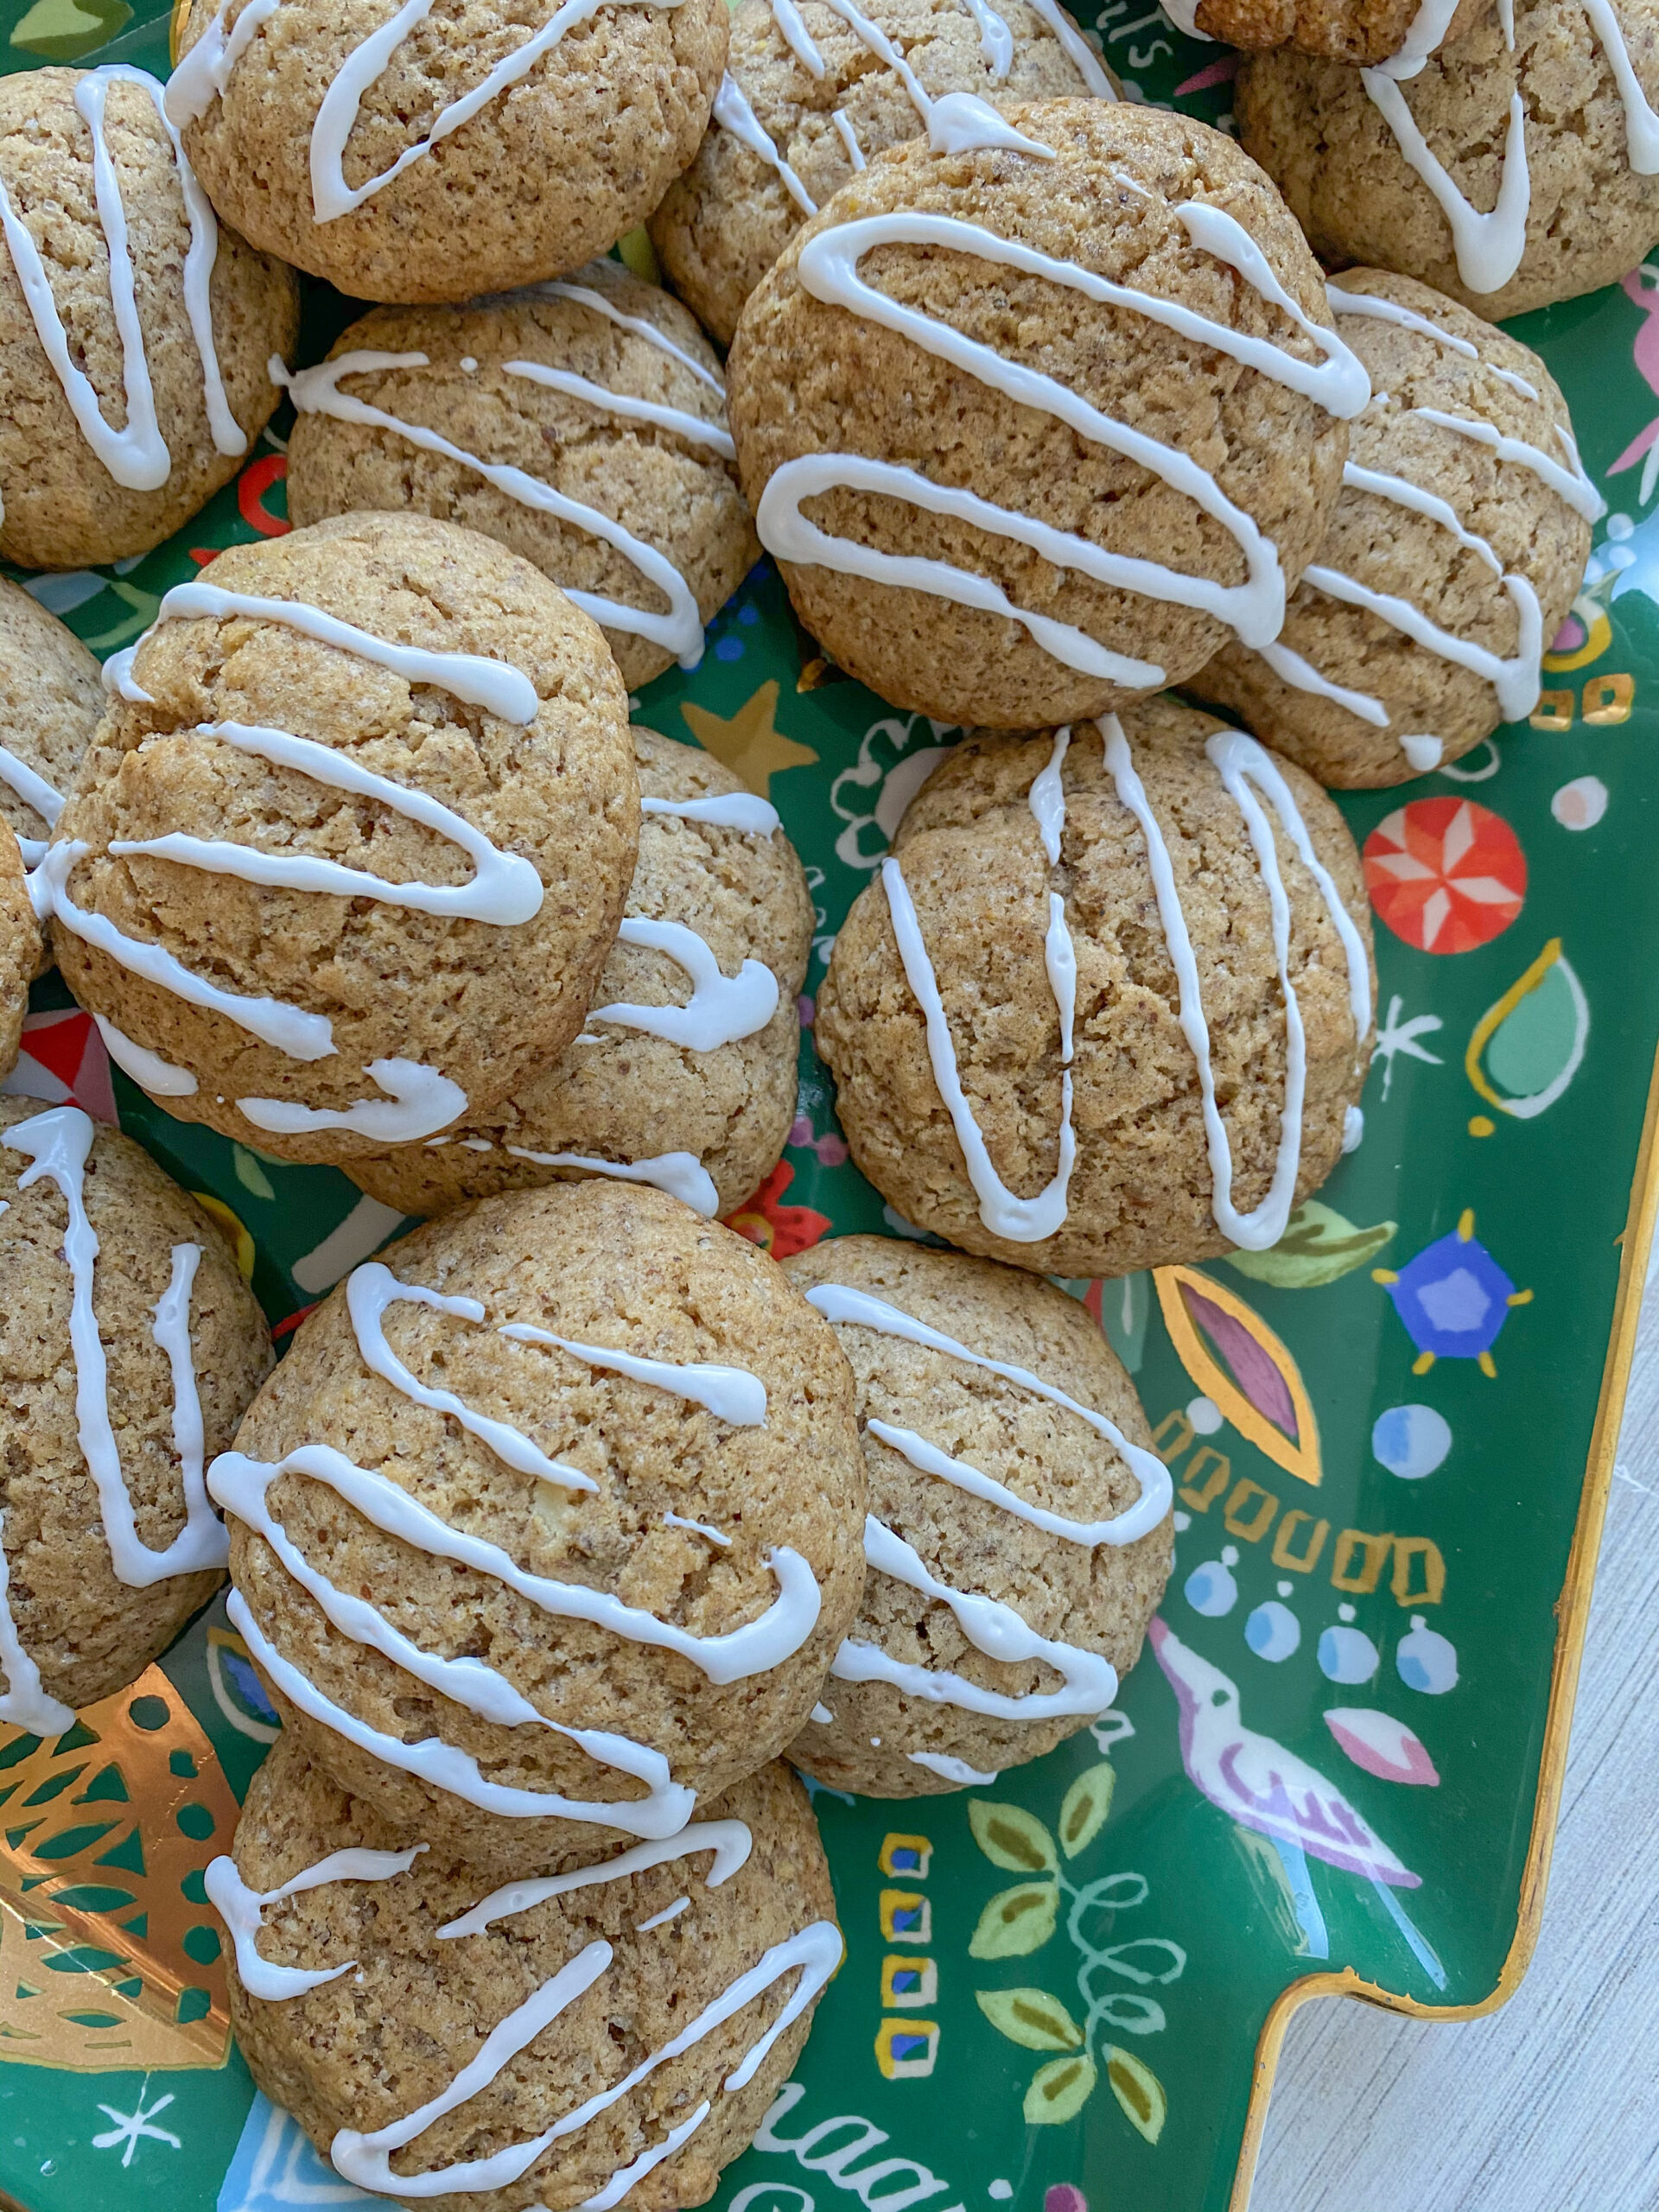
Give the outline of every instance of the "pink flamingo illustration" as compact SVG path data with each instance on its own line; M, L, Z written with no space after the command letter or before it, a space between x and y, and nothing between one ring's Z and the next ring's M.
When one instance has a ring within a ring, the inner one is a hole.
M1621 288L1645 318L1633 342L1633 362L1652 391L1659 397L1659 270L1643 263L1621 279ZM1609 467L1608 475L1621 473L1647 456L1638 491L1638 504L1645 505L1653 493L1656 478L1659 476L1659 416L1655 417Z
M1306 1865L1309 1856L1368 1880L1436 1986L1445 1987L1445 1970L1392 1894L1394 1889L1420 1887L1421 1880L1378 1836L1342 1793L1304 1759L1243 1725L1236 1684L1177 1637L1160 1616L1154 1618L1148 1630L1155 1657L1178 1697L1180 1749L1187 1777L1211 1804L1273 1843L1285 1869L1297 1916L1312 1956L1329 1957L1329 1941Z

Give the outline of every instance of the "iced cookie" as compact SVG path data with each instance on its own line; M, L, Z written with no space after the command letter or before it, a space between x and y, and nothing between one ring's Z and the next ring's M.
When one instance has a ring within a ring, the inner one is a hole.
M460 300L569 272L639 224L693 156L708 121L728 45L725 0L479 0L461 11L409 0L395 14L353 0L191 0L166 103L216 207L263 247L360 299L406 302Z
M18 839L4 823L0 821L0 1078L10 1073L16 1060L31 980L39 964L41 947L39 927L31 904Z
M289 451L288 497L291 518L302 524L351 509L413 509L479 530L532 561L602 626L626 683L636 689L677 661L690 669L702 658L704 627L760 554L736 481L720 363L689 314L664 293L605 260L578 270L571 280L461 308L378 308L348 328L326 362L294 376L289 387L299 415Z
M1278 640L1258 650L1229 645L1191 683L1191 688L1241 715L1259 735L1328 786L1384 787L1459 758L1503 722L1523 722L1539 702L1541 657L1568 612L1584 575L1593 523L1605 506L1580 465L1564 398L1536 354L1459 305L1410 279L1369 270L1338 278L1329 294L1338 327L1370 371L1375 397L1354 426L1343 495L1319 558L1305 571Z
M1306 53L1361 67L1395 63L1395 74L1408 75L1427 58L1465 35L1490 10L1494 0L1174 0L1166 11L1187 33L1244 48L1274 48L1287 43Z
M876 154L925 132L938 100L952 93L971 93L999 105L1071 96L1116 97L1110 77L1058 0L881 0L874 13L842 0L736 0L727 70L709 130L691 167L671 185L648 226L665 274L721 343L728 346L745 301L801 225Z
M1339 490L1351 417L1369 396L1363 370L1328 324L1323 280L1277 193L1229 139L1199 124L1152 109L1073 99L997 112L961 94L935 104L931 137L880 156L801 232L748 301L728 368L741 480L802 621L836 661L890 702L949 722L1028 728L1099 713L1194 672L1234 631L1261 643L1276 634L1287 597L1322 537Z
M965 1249L1065 1277L1110 1275L1275 1243L1294 1205L1317 1188L1363 1128L1357 1105L1370 1050L1372 988L1368 912L1356 847L1336 807L1301 770L1194 709L1161 699L1035 741L985 733L962 744L921 788L879 874L851 907L817 1000L817 1043L838 1081L838 1114L856 1164L902 1216Z
M71 569L146 552L179 527L233 475L280 397L266 370L270 357L289 353L297 333L298 303L294 273L221 227L162 110L162 86L141 71L124 64L87 72L48 67L0 79L0 556L27 568Z
M1417 277L1496 321L1591 291L1625 274L1659 237L1659 0L1517 0L1512 10L1496 10L1455 44L1409 72L1400 64L1361 72L1285 48L1248 60L1236 83L1236 117L1244 144L1277 181L1313 248L1330 265L1369 264Z
M505 1189L593 1173L657 1185L709 1216L728 1214L761 1184L781 1154L797 1105L799 994L809 956L814 912L801 865L773 810L708 753L636 727L632 734L643 795L639 858L622 923L582 1036L551 1068L486 1117L468 1119L450 1136L349 1162L351 1176L369 1194L407 1214L428 1214Z
M655 2211L705 2202L725 2166L748 2145L802 2048L816 2002L842 1956L828 1870L806 1795L784 1766L770 1764L703 1809L683 1834L613 1852L592 1844L550 1852L531 1879L498 1889L419 1831L390 1827L372 1804L346 1794L285 1737L252 1781L230 1856L212 1862L206 1886L234 1939L230 1999L238 2044L259 2087L298 2121L346 2182L416 2205L433 2197L479 2212L617 2206Z
M137 1145L73 1108L0 1097L0 1453L7 1471L0 1562L0 1719L47 1736L68 1728L73 1712L133 1681L223 1579L227 1537L204 1489L204 1458L226 1445L271 1362L267 1327L217 1228Z
M575 1037L614 933L635 859L639 810L625 690L597 627L528 563L476 534L419 516L352 515L219 556L207 577L175 588L126 667L41 864L64 979L100 1020L113 1057L168 1110L288 1159L332 1160L433 1135L504 1096Z
M825 1784L865 1795L899 1798L980 1783L1047 1751L1110 1707L1162 1592L1171 1563L1170 1475L1155 1452L1134 1388L1092 1316L1058 1288L989 1262L862 1235L819 1244L785 1263L790 1278L833 1325L853 1365L871 1496L865 1548L870 1572L860 1618L832 1663L822 1700L788 1756Z
M303 1328L209 1481L232 1520L231 1614L284 1714L338 1780L434 1847L509 1875L543 1870L549 1855L573 1846L673 1835L699 1805L777 1756L800 1729L861 1602L866 1481L853 1410L852 1376L833 1333L764 1254L661 1192L596 1180L503 1195L423 1228L353 1274Z

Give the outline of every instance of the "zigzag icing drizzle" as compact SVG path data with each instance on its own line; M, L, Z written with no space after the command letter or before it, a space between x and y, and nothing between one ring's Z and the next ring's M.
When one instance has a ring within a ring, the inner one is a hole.
M392 16L346 56L323 97L311 130L309 162L314 221L321 225L353 212L532 71L570 30L611 5L677 6L680 0L565 0L546 23L497 64L473 89L441 109L426 136L406 148L389 168L354 188L345 182L344 159L363 99L385 70L397 49L430 12L434 0L406 0ZM224 0L206 32L175 69L167 88L167 114L178 127L197 119L225 92L232 73L281 0L250 0L231 30L225 29L229 0Z
M270 372L288 388L297 410L386 431L468 469L522 506L550 515L613 548L669 602L665 613L639 609L600 594L566 586L567 595L605 626L646 639L675 654L683 668L696 668L704 652L703 629L695 595L683 573L662 553L595 507L575 499L525 470L470 453L429 426L413 423L340 389L340 378L381 371L430 366L429 355L357 349L289 377L274 359ZM498 364L504 373L564 393L605 414L664 429L730 461L735 450L726 428L696 415L613 391L573 373L539 363L515 359ZM569 300L645 339L724 397L720 380L644 318L624 315L590 287L549 283L531 289L536 296Z
M1448 502L1414 482L1351 461L1344 467L1344 485L1435 521L1489 569L1515 609L1516 650L1508 658L1447 632L1409 601L1374 589L1352 575L1315 562L1304 573L1304 582L1314 589L1376 616L1425 650L1492 684L1503 721L1523 721L1537 704L1541 683L1542 613L1535 587L1522 573L1506 570L1491 543L1467 529ZM1429 407L1413 407L1408 416L1491 448L1500 461L1524 467L1543 481L1576 512L1592 522L1605 512L1605 504L1585 472L1569 429L1551 424L1567 461L1563 464L1534 444L1503 435L1491 423ZM1328 296L1334 313L1395 323L1465 356L1536 403L1541 395L1528 380L1484 359L1475 344L1393 301L1332 285ZM1336 683L1281 639L1256 649L1282 682L1328 700L1380 730L1392 726L1384 700ZM1433 734L1406 734L1399 741L1412 766L1421 772L1435 767L1443 755L1442 741Z
M664 1754L610 1732L574 1729L550 1720L497 1669L474 1657L450 1661L423 1651L365 1599L337 1589L290 1541L267 1502L271 1485L289 1471L325 1484L364 1520L404 1542L503 1583L550 1617L588 1621L631 1642L677 1653L717 1685L750 1678L781 1664L804 1643L817 1619L822 1597L809 1562L786 1546L764 1554L779 1593L760 1617L719 1637L697 1637L606 1592L528 1573L497 1546L453 1528L386 1475L360 1466L331 1446L308 1443L268 1464L232 1452L216 1459L207 1478L214 1498L264 1539L290 1578L307 1591L341 1635L373 1649L432 1690L499 1726L547 1727L576 1743L597 1761L647 1783L648 1796L615 1802L577 1801L487 1782L470 1756L435 1738L410 1745L360 1721L326 1696L264 1637L238 1592L227 1604L258 1662L300 1709L385 1761L486 1810L517 1817L560 1816L607 1823L644 1838L669 1837L685 1823L695 1802L690 1790L672 1782ZM509 1467L576 1493L596 1491L593 1477L547 1456L521 1431L419 1381L390 1347L383 1319L391 1306L411 1302L481 1326L488 1317L480 1302L401 1281L378 1261L357 1268L347 1283L347 1306L364 1364L404 1395L455 1421ZM761 1380L746 1370L702 1363L670 1363L569 1339L529 1325L510 1323L497 1330L508 1341L552 1347L601 1371L614 1371L703 1407L733 1427L764 1426L767 1397Z
M111 841L115 856L146 855L255 883L375 900L409 910L513 927L538 912L544 893L536 868L521 855L503 852L464 818L428 794L369 771L334 747L271 728L220 721L188 732L292 769L320 784L372 798L445 837L467 855L475 873L460 887L402 883L311 855L269 854L240 844L175 833L154 839ZM539 701L531 679L509 664L470 653L435 652L385 640L304 602L243 594L197 581L169 590L147 636L172 619L241 617L280 624L421 684L436 685L487 713L524 727L535 719ZM336 1052L331 1019L270 997L230 992L198 974L162 946L129 937L106 918L79 907L68 892L68 876L90 847L73 839L51 847L30 880L38 912L51 914L75 936L173 995L219 1014L294 1059L310 1063ZM435 1068L396 1057L370 1062L367 1071L386 1095L335 1112L259 1096L238 1099L238 1109L255 1126L281 1134L344 1127L387 1143L411 1141L457 1119L467 1105L465 1091ZM131 672L137 645L105 664L105 683L124 698L148 704ZM122 1037L130 1072L148 1065L133 1056L149 1050ZM163 1095L185 1095L182 1081L174 1080Z
M204 1480L204 1426L194 1364L190 1325L191 1295L202 1248L191 1242L172 1247L170 1282L155 1307L151 1337L168 1359L173 1394L173 1434L185 1505L185 1524L171 1543L158 1552L140 1540L111 1421L106 1357L92 1299L99 1243L84 1202L86 1168L96 1133L91 1119L79 1108L65 1105L37 1115L0 1135L0 1142L33 1162L16 1179L19 1194L41 1179L54 1183L68 1213L62 1252L71 1276L70 1348L74 1364L77 1431L81 1453L97 1490L103 1529L116 1579L130 1587L148 1587L178 1574L222 1570L229 1555L226 1532L209 1503ZM73 1721L69 1709L41 1689L37 1666L22 1649L8 1601L9 1571L0 1548L0 1657L10 1687L0 1700L0 1719L43 1734L60 1732Z
M1294 798L1270 755L1243 732L1224 729L1210 737L1205 750L1244 818L1268 894L1287 1024L1286 1093L1274 1173L1268 1193L1252 1213L1242 1216L1233 1205L1231 1147L1217 1102L1198 974L1166 842L1133 762L1129 743L1116 715L1096 723L1119 798L1141 828L1156 901L1179 989L1179 1019L1198 1065L1212 1181L1212 1212L1217 1225L1235 1247L1262 1250L1279 1241L1288 1219L1300 1162L1306 1050L1299 1004L1288 972L1289 908L1272 831L1255 794L1264 795L1318 889L1344 950L1357 1052L1370 1029L1370 970L1363 942L1312 842ZM881 879L906 980L922 1011L935 1083L950 1114L983 1225L1009 1242L1039 1243L1057 1233L1067 1217L1067 1185L1075 1158L1070 1069L1063 1068L1059 1166L1045 1191L1027 1200L1011 1193L996 1173L962 1083L945 1009L899 861L890 855L882 862ZM1076 961L1058 893L1050 891L1046 961L1060 1018L1063 1058L1069 1060ZM1058 856L1065 817L1060 772L1071 732L1063 731L1027 798L1052 866Z
M1103 1521L1084 1523L1033 1505L983 1471L942 1450L908 1428L867 1415L868 1430L918 1468L1058 1538L1086 1548L1133 1544L1158 1525L1170 1510L1170 1472L1156 1454L1130 1442L1111 1421L1025 1368L981 1354L869 1292L833 1282L808 1288L807 1300L835 1326L858 1326L938 1351L969 1366L991 1373L1084 1420L1125 1460L1141 1487L1135 1504ZM949 1606L974 1648L1002 1662L1039 1659L1060 1673L1063 1687L1056 1692L1014 1698L985 1690L949 1670L900 1662L866 1642L849 1638L837 1654L830 1673L844 1681L886 1681L919 1699L1002 1719L1025 1720L1102 1713L1116 1694L1116 1677L1109 1664L1097 1655L1039 1637L1013 1608L987 1598L957 1592L934 1577L912 1547L873 1516L867 1520L866 1554L868 1566ZM915 1761L950 1779L985 1780L957 1761L914 1753ZM813 1719L830 1719L819 1707Z
M794 1992L722 2085L728 2094L747 2086L787 2028L813 2003L840 1961L842 1941L833 1923L819 1920L766 1952L666 2044L538 2135L485 2158L410 2175L392 2172L391 2157L491 2085L508 2063L598 1980L613 1962L614 1947L601 1939L590 1943L489 2032L474 2056L438 2094L398 2120L370 2134L346 2128L334 2134L328 2153L337 2171L358 2186L407 2199L500 2190L519 2178L554 2143L575 2133L671 2059L679 2056L788 1974L799 1974ZM381 1881L399 1878L426 1846L397 1853L350 1850L332 1854L269 1893L250 1891L228 1856L213 1860L205 1877L207 1892L232 1932L239 1977L251 1995L272 2002L296 1997L346 1974L355 1961L317 1971L273 1967L257 1949L264 1909L295 1895L337 1881ZM746 1822L731 1820L693 1824L677 1835L639 1845L607 1861L561 1876L507 1885L436 1931L440 1941L485 1936L493 1923L553 1898L709 1851L714 1857L703 1885L712 1891L734 1874L750 1857L753 1838ZM616 2172L582 2212L610 2212L639 2178L686 2141L711 2110L706 2100L659 2141ZM641 1934L675 1919L690 1901L683 1896L664 1912L639 1923Z
M1244 562L1247 580L1234 585L1106 549L961 489L938 485L910 467L848 453L807 454L784 462L770 477L755 512L760 542L778 558L918 591L1015 620L1058 662L1096 677L1146 690L1164 682L1163 667L1109 650L1077 626L1018 607L992 580L938 560L894 554L830 534L801 512L804 500L838 487L882 494L1026 545L1057 567L1164 602L1201 610L1225 623L1247 644L1266 645L1279 633L1287 596L1277 550L1249 515L1223 493L1213 474L1185 453L1104 413L1065 385L874 289L858 272L864 256L893 243L945 248L1049 281L1103 304L1132 308L1160 326L1208 346L1348 420L1360 413L1370 396L1364 368L1333 331L1312 321L1287 291L1246 229L1222 208L1191 201L1175 210L1194 247L1214 257L1298 325L1323 358L1308 363L1257 335L1236 331L1182 304L1105 278L957 218L906 210L842 222L808 240L796 264L799 282L814 297L890 330L1011 399L1056 418L1090 442L1124 456L1188 498L1230 534ZM988 108L983 111L1005 143L1008 127Z
M41 818L48 830L55 824L66 800L54 785L3 746L0 744L0 781ZM48 841L18 833L18 842L25 868L33 869L45 855Z
M1512 92L1497 200L1491 212L1478 213L1429 146L1396 79L1418 75L1433 48L1425 43L1445 0L1430 0L1420 15L1424 38L1411 37L1395 61L1360 72L1366 94L1382 115L1402 156L1435 199L1450 227L1459 278L1472 292L1497 292L1514 276L1524 256L1532 194L1526 143L1527 111L1520 89ZM1609 60L1624 111L1627 157L1632 172L1643 175L1659 173L1659 119L1640 85L1611 0L1579 0ZM1508 49L1515 51L1513 0L1500 0L1499 15Z
M222 454L240 456L248 443L229 408L218 360L212 317L210 283L218 249L217 223L164 107L163 89L155 78L128 65L111 65L89 72L75 86L73 104L92 137L95 204L107 251L111 302L122 350L126 423L118 431L108 424L93 386L74 359L39 250L0 181L0 226L43 351L85 439L111 478L128 490L153 491L166 484L172 471L171 454L160 426L137 299L135 273L119 181L104 131L108 87L116 83L135 86L151 99L169 140L191 233L181 276L185 309L202 373L204 399L213 443Z

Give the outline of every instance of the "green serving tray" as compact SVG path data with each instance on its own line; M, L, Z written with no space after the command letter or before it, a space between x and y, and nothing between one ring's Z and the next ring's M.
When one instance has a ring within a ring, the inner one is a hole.
M1648 745L1659 734L1659 269L1516 325L1561 382L1610 514L1531 723L1400 791L1343 798L1375 886L1382 1035L1366 1096L1367 1137L1272 1253L1069 1290L1084 1299L1133 1371L1177 1484L1178 1562L1154 1638L1114 1712L1061 1750L981 1791L889 1805L816 1792L849 1947L795 2079L718 2196L723 2212L1217 2212L1243 2206L1284 2023L1307 1995L1348 1991L1424 2016L1468 2018L1513 1990L1535 1941L1654 1196L1652 1077L1659 1034L1659 801ZM219 1935L201 1886L275 1719L217 1603L145 1678L53 1744L0 1733L0 2191L26 2212L242 2212L366 2204L256 2092L227 2031ZM764 563L715 620L701 668L659 678L635 702L642 724L705 746L778 805L810 871L819 923L809 994L845 912L950 729L886 706L824 663ZM54 976L37 987L22 1062L7 1086L117 1120L221 1214L278 1332L397 1225L337 1173L279 1165L165 1115L125 1081ZM167 589L226 544L283 531L282 416L232 485L167 547L117 569L25 580L100 654L133 640ZM835 1232L909 1233L848 1162L829 1080L806 1043L790 1147L734 1224L780 1256ZM127 59L165 75L168 29L161 0L12 0L0 10L4 67ZM1177 35L1154 7L1113 0L1099 16L1103 49L1135 94L1224 123L1232 55ZM352 310L310 287L304 358L318 359Z

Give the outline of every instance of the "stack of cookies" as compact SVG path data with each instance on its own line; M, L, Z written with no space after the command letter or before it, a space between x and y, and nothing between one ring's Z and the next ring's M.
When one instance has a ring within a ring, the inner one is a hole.
M192 0L167 87L126 67L10 78L0 90L0 555L36 569L119 560L155 548L228 480L286 397L291 533L222 553L105 671L25 593L0 585L0 1073L46 957L157 1106L282 1160L330 1163L423 1226L353 1273L297 1331L282 1367L215 1227L136 1149L73 1109L0 1109L7 1503L0 1531L0 1717L43 1733L135 1676L217 1585L284 1725L208 1889L234 1940L233 2018L252 2072L359 2188L503 2212L701 2203L791 2068L842 1947L804 1775L882 1797L987 1785L1109 1707L1170 1572L1170 1484L1128 1379L1085 1308L1052 1284L1268 1247L1362 1135L1376 985L1359 856L1328 791L1427 774L1530 711L1599 513L1560 392L1532 352L1484 320L1603 283L1659 238L1659 4L1199 1L1186 29L1245 44L1239 144L1185 118L1129 104L1058 0L569 0L366 20L319 0ZM791 1124L813 904L775 809L704 753L630 723L631 692L702 657L705 627L764 547L822 652L887 701L967 733L917 794L836 937L815 1019L853 1159L896 1214L939 1243L845 1236L777 1264L721 1224L772 1170ZM297 270L373 306L302 361Z

